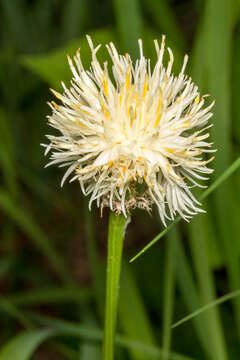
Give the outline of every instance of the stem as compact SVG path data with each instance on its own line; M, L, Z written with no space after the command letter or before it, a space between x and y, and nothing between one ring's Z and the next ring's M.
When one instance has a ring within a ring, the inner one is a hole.
M122 253L123 247L123 243L125 232L126 227L130 219L124 217L123 215L117 215L112 212L110 214L108 230L108 244L107 267L106 295L105 320L104 340L103 349L103 360L114 360L114 340L115 336L116 320L118 301L119 285L121 266Z

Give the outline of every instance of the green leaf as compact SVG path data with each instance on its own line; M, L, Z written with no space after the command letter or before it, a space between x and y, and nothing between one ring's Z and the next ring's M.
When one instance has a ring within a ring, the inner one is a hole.
M3 256L1 260L0 258L0 280L10 271L13 266L15 259L15 257L13 256Z
M84 202L84 208L85 222L87 237L87 243L88 257L90 268L92 274L93 280L93 286L95 295L95 299L98 310L99 315L103 320L104 316L104 299L105 293L104 295L105 283L105 266L100 262L97 249L96 243L95 224L94 220L93 213L89 211L88 205L88 201L85 197Z
M206 311L210 310L211 309L228 301L240 296L240 290L236 290L236 291L229 293L207 304L201 307L195 311L178 321L172 325L172 329L173 328L177 327L186 322L192 319Z
M1 5L3 14L7 21L7 23L12 34L13 34L19 48L23 50L29 49L31 42L32 32L28 28L28 18L29 14L27 12L26 8L23 4L18 1L1 0Z
M189 262L189 261L177 228L176 227L175 236L177 237L176 246L176 267L177 283L182 296L186 306L191 312L200 307L200 301L199 294L197 290L196 285ZM212 357L212 349L209 345L209 341L208 334L206 330L206 325L205 318L202 316L193 319L193 324L197 334L200 343L208 359Z
M162 340L163 345L163 349L166 353L166 357L170 350L171 342L171 325L173 314L174 301L175 289L176 265L176 242L179 241L178 236L177 227L168 233L168 240L166 243L166 250L164 272L164 281L163 304L163 342Z
M22 212L22 208L15 202L7 191L0 189L0 208L10 216L15 222L30 238L34 243L49 260L62 280L67 283L71 283L72 281L71 276L70 276L63 260L52 245L49 239L45 235L29 213L27 212L26 208Z
M69 55L71 56L75 54L78 48L80 48L82 56L82 62L85 67L89 67L91 60L91 53L86 37L82 37L82 38L72 41L66 46L60 49L58 49L48 54L39 56L22 56L21 60L22 64L39 76L48 83L52 86L57 89L61 88L61 81L68 83L72 77L72 74L70 70L66 56ZM103 44L116 40L113 31L110 29L103 29L101 30L89 31L89 34L92 38L94 45ZM98 58L100 62L106 61L107 55L107 51L103 45L103 49L100 49L98 53Z
M68 40L74 38L76 38L82 33L85 26L89 19L89 3L85 0L69 0L65 5L62 29L63 37L64 40Z
M189 239L191 252L194 264L200 289L200 297L203 303L207 303L213 300L216 296L214 284L214 280L213 275L210 269L206 243L208 240L206 232L205 233L206 228L204 225L204 219L207 215L205 214L200 217L195 217L191 222L188 227L189 233ZM216 357L217 359L222 360L228 359L223 331L222 326L219 315L217 309L213 309L208 315L205 319L206 327L206 331L208 334L209 340L211 343L211 349L213 353L212 358Z
M127 338L133 340L139 341L148 344L153 345L157 345L154 337L154 333L152 328L143 302L136 283L130 268L127 263L123 263L121 279L120 293L119 304L119 321L122 329ZM131 353L131 359L139 360L148 359L145 354L132 348ZM153 356L149 359L156 359Z
M11 340L0 349L0 360L26 360L30 359L32 355L37 348L40 344L54 335L54 330L34 330L28 331L21 333Z
M7 298L3 296L0 296L0 309L5 312L11 317L17 321L23 326L27 328L30 328L32 325L28 318L18 309L19 308Z
M6 185L13 196L17 196L18 189L18 185L16 180L17 176L16 171L17 167L16 164L14 144L8 120L4 111L0 107L0 161L3 174Z
M8 297L13 304L27 306L37 306L45 304L54 304L65 303L69 302L70 303L74 302L79 303L85 303L90 297L90 292L87 288L65 287L52 287L50 288L44 288L32 290L26 292L22 292L18 294L9 295Z
M29 317L34 321L45 326L51 327L57 331L61 334L72 336L83 339L93 341L97 341L99 342L103 340L103 332L95 327L85 326L80 324L76 324L68 321L61 320L48 317L41 314L32 313L28 313ZM155 357L159 357L163 355L163 350L157 346L152 345L137 341L130 340L125 337L120 335L116 335L116 343L117 345L127 349L133 349L141 351L151 358L151 356ZM177 353L171 352L169 355L169 359L174 360L193 360L192 358Z
M138 44L137 42L142 33L143 29L142 18L141 16L139 0L114 0L115 15L117 24L117 28L119 36L124 52L129 52L131 56L134 60L137 59L139 53Z
M172 8L168 0L161 0L161 4L158 0L144 0L144 5L149 11L151 15L152 20L154 21L158 28L162 30L167 36L167 40L173 41L179 50L183 51L185 47L185 40L181 31L181 30L177 24ZM174 53L176 56L175 52Z
M86 342L82 344L80 349L79 354L78 360L90 360L88 359L95 360L99 360L101 357L101 350L99 345L97 345L90 343Z

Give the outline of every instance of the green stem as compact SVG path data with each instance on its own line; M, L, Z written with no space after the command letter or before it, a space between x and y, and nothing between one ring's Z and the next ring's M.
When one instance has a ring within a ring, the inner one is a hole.
M123 243L125 232L126 227L128 223L128 218L126 218L122 215L117 215L112 212L110 214L108 230L108 244L107 267L106 295L105 320L104 340L103 349L103 360L114 360L114 341L116 324L116 320L118 301L119 285L121 266L122 253L123 247Z

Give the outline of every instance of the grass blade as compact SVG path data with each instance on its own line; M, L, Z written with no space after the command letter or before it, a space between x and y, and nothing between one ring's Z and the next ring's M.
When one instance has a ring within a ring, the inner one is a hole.
M193 279L192 271L181 240L178 232L176 227L175 237L177 238L176 243L176 267L177 283L182 296L187 308L191 311L194 311L200 307L200 303L199 294L196 287L194 277ZM213 353L210 345L209 347L209 338L207 330L205 318L204 315L193 319L193 324L197 334L200 343L205 353L207 358L212 358Z
M51 244L48 238L44 235L42 231L29 214L28 214L26 210L23 212L16 202L12 200L11 196L5 191L0 189L0 207L6 214L12 218L15 222L30 238L34 243L49 260L61 279L66 283L72 283L72 280L64 263L64 262L55 249Z
M125 52L128 51L133 59L136 59L138 56L138 52L139 52L137 44L138 38L141 37L142 30L142 20L140 11L140 7L139 0L130 0L132 1L124 0L114 0L115 14L119 36L121 40L122 45Z
M91 292L87 289L71 287L52 287L50 288L43 288L30 291L24 293L9 295L9 299L13 304L27 306L37 306L45 304L56 304L68 302L85 303L91 297Z
M77 49L81 47L81 53L85 55L81 57L84 66L89 67L91 59L91 52L88 45L86 37L85 36L81 38L76 40L72 40L67 46L63 47L44 55L32 56L22 56L21 61L22 64L31 71L32 71L53 87L57 89L61 89L61 80L68 84L71 78L71 73L66 56L68 54L71 56L76 53ZM94 44L105 44L115 40L115 35L111 29L99 29L94 31L89 31L89 34L92 38ZM107 51L103 45L101 49L98 53L98 58L101 63L106 60L107 55Z
M171 340L171 326L173 313L174 299L175 282L176 254L176 243L178 239L177 229L175 227L168 235L168 240L166 243L166 257L164 269L164 288L163 311L163 337L162 341L163 345L163 350L166 354L163 359L166 359L170 350Z
M83 32L84 27L86 26L86 21L87 23L89 15L88 12L88 2L85 0L69 0L65 5L63 22L62 31L63 39L64 41L79 37Z
M68 335L87 340L101 342L103 339L103 331L97 328L76 324L71 322L48 317L41 314L32 313L28 312L28 316L34 321L39 324L49 327L57 331L61 334ZM153 356L159 357L164 354L162 349L156 346L147 344L137 341L130 340L125 337L120 335L116 335L116 345L120 346L127 349L133 349L141 351L150 357ZM170 360L193 360L192 358L176 353L172 352L168 355Z
M22 325L23 327L30 328L32 325L30 321L28 319L9 299L4 297L5 296L0 296L0 309L5 312Z
M17 166L15 166L14 146L13 141L11 134L11 130L4 111L0 107L0 161L5 182L7 187L14 197L16 197L18 192L18 185L16 179L17 176L16 171Z
M119 308L119 320L122 330L129 340L134 340L148 344L152 345L156 344L153 331L145 308L142 299L135 282L133 275L130 270L128 263L124 263L122 268L121 285L120 289ZM138 351L134 349L130 350L131 358L135 360L146 360L146 354L142 353L142 351ZM151 360L155 360L155 357L151 357Z
M54 331L47 329L43 330L33 330L21 333L11 340L0 349L0 360L29 360L36 349L40 344L46 340L54 335Z
M86 229L88 241L87 242L88 258L91 271L93 278L93 285L96 303L98 310L99 315L103 320L104 316L104 298L105 280L104 276L105 276L104 268L103 264L100 263L96 246L96 241L94 225L93 216L92 212L89 211L88 206L88 202L85 198L84 205L84 209Z
M206 231L207 228L205 224L207 215L205 214L200 217L195 217L188 226L190 247L200 289L199 291L201 300L204 304L214 300L215 296L214 279L212 273L210 269L206 243L208 239ZM228 358L226 348L223 332L219 315L216 308L209 313L205 320L206 324L207 331L209 335L209 340L212 345L211 347L214 355L212 359L216 358L220 360L224 360Z
M228 301L240 296L240 290L236 290L221 297L201 307L195 311L178 321L172 325L172 329L173 328L177 327L186 322L192 319L206 311L207 311L211 309Z
M160 30L161 29L167 36L168 40L171 40L178 46L179 50L183 50L185 47L185 40L182 33L175 20L173 12L171 8L168 0L162 0L161 3L157 0L144 0L144 4L151 14L153 20Z

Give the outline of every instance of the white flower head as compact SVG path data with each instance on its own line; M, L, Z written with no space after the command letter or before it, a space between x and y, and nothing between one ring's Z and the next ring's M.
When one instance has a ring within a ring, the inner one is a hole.
M91 67L86 71L82 64L79 49L74 58L74 64L68 56L69 63L73 76L69 90L63 83L63 95L53 90L54 95L62 102L60 106L51 101L52 115L48 117L49 124L61 132L59 136L47 135L50 142L46 147L46 153L52 149L51 162L47 165L56 164L68 167L61 184L72 174L71 181L78 180L85 195L91 194L89 205L95 200L100 207L108 206L113 211L122 212L125 216L130 209L137 207L150 210L153 204L157 205L161 219L164 224L166 218L173 219L178 213L186 220L202 210L197 206L201 205L190 192L192 187L201 185L197 183L197 179L206 179L205 175L214 171L205 165L214 158L204 159L204 153L213 152L210 148L212 144L206 141L209 136L207 129L213 103L204 108L205 96L200 97L198 88L184 72L189 57L185 56L181 71L176 77L172 72L174 56L168 47L169 61L166 68L163 63L165 36L162 37L161 48L156 40L154 42L158 59L152 71L150 61L143 56L142 41L139 39L140 57L134 64L129 54L119 55L113 43L106 46L112 61L112 76L109 75L107 61L102 67L95 56L101 45L94 47L91 38L87 36L92 55Z

